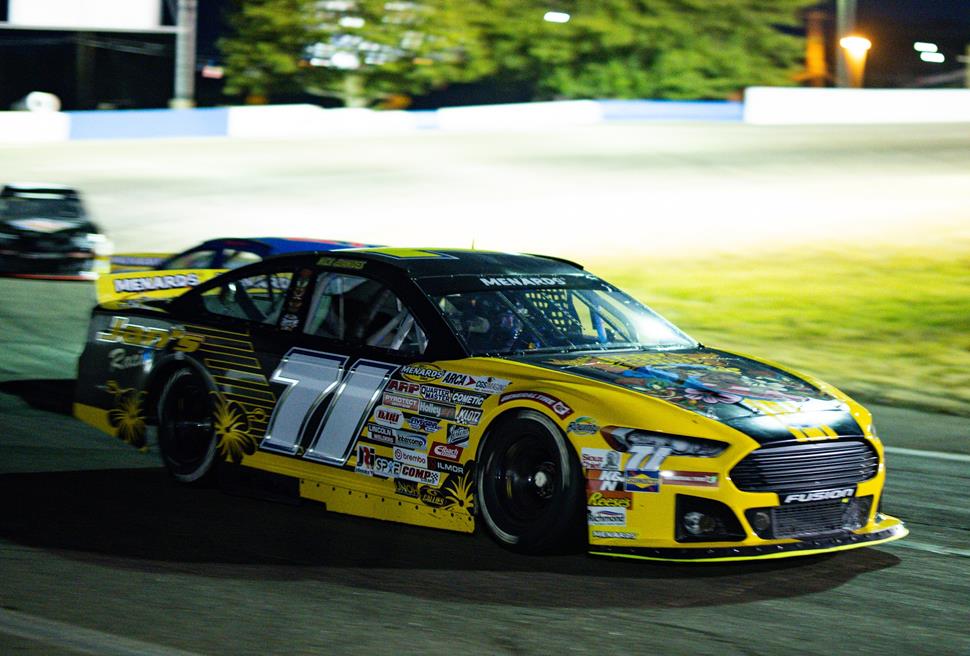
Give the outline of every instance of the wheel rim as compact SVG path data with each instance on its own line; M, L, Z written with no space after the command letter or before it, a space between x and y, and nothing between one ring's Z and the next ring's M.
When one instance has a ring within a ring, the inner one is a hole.
M213 425L207 389L195 375L187 375L166 394L163 412L166 442L165 456L178 471L192 471L204 463L209 455L213 431Z
M555 446L546 437L535 435L526 435L514 441L501 453L497 454L492 463L493 469L490 479L495 497L505 516L517 525L528 524L542 517L554 504L556 495L562 487L562 475Z

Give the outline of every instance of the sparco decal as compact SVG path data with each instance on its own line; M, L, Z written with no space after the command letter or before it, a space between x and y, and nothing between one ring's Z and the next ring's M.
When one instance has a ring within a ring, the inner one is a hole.
M479 423L483 414L481 410L470 408L461 408L457 413L455 417L455 423L462 424L468 426L477 426Z
M432 382L441 379L445 372L438 366L431 364L415 364L402 367L401 373L407 380L421 383L424 382Z
M783 501L784 504L809 502L816 501L841 499L854 496L855 492L855 488L850 487L846 488L798 493L790 494L786 495Z
M558 398L541 392L529 391L519 391L502 394L499 400L500 405L508 402L520 400L527 400L536 402L544 405L554 412L561 420L574 413L572 408Z
M199 349L204 340L204 336L190 333L180 328L174 328L168 329L142 326L131 324L126 317L113 316L109 324L108 329L97 333L96 338L100 341L126 344L155 349L162 349L171 344L174 351L193 352Z
M404 416L400 409L382 405L377 407L374 412L373 421L380 425L392 428L401 428L404 420Z
M163 274L153 275L145 275L133 278L124 278L112 280L115 293L148 291L184 288L192 287L199 284L200 280L196 273L167 275Z
M450 424L447 428L447 440L449 444L466 444L470 437L470 429L466 426L462 426L455 424Z
M483 285L487 287L534 287L565 286L567 283L565 279L560 277L530 277L518 276L516 277L507 277L479 278Z
M633 504L632 496L630 493L616 492L612 493L602 492L594 492L588 495L587 502L587 506L598 507L631 508Z
M438 458L459 462L464 448L450 444L445 444L438 442L434 442L428 454Z

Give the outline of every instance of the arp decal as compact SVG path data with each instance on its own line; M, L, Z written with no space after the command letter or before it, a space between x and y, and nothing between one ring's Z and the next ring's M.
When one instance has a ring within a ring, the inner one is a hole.
M558 398L551 395L540 392L530 391L516 391L502 394L499 399L499 405L510 402L520 400L527 400L539 403L545 406L557 415L560 419L564 419L574 413L572 408Z
M112 343L121 343L153 349L162 349L171 344L175 351L192 352L198 350L204 341L204 336L190 333L180 328L174 328L168 329L142 326L130 323L127 317L113 316L107 330L98 332L96 336L99 341Z

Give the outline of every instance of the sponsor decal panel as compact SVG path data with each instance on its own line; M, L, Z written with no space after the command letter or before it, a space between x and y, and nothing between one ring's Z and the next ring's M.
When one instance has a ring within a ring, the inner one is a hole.
M627 478L622 472L614 470L589 470L587 476L587 489L591 491L619 491L623 490Z
M107 330L98 332L96 336L98 341L113 343L122 343L130 345L154 349L162 349L170 345L175 351L193 352L199 349L204 340L204 336L191 333L179 327L163 328L142 326L130 323L128 317L114 316L110 321Z
M464 449L461 447L451 444L446 444L439 442L434 442L428 453L434 457L455 462L459 462Z
M595 538L604 539L624 539L633 540L638 539L638 534L633 532L625 531L593 530L591 535Z
M633 497L631 493L627 492L621 492L598 491L587 494L587 507L594 507L623 508L629 509L633 507Z
M332 257L322 257L317 260L317 264L320 266L326 266L338 268L359 270L365 268L366 264L366 261L362 260L338 258Z
M454 419L456 423L468 426L477 426L482 418L483 411L472 408L460 408L457 413Z
M433 458L429 458L429 468L435 471L446 473L461 475L465 474L465 469L463 465L450 461Z
M421 398L425 400L446 403L451 403L452 395L452 390L447 388L434 385L420 385L419 393Z
M400 409L391 407L385 405L381 405L376 408L374 412L373 419L374 423L391 428L401 428L404 421L404 415Z
M396 438L394 429L389 428L378 424L369 423L366 425L367 431L366 439L372 441L394 446Z
M509 402L519 400L528 400L536 402L546 406L562 420L574 413L573 409L564 402L554 396L540 392L530 391L518 391L502 394L499 399L499 405Z
M614 526L626 526L626 507L587 507L587 520L589 525Z
M625 490L632 492L642 492L657 493L660 489L660 471L637 471L635 472L628 472L626 477Z
M415 499L419 498L418 484L412 481L400 479L395 479L395 493L399 495Z
M441 473L412 465L399 463L395 472L395 477L413 481L436 487L440 486L441 480Z
M406 422L410 429L423 432L424 433L432 433L437 432L440 428L440 420L425 417L415 416L406 416Z
M420 451L425 451L427 448L427 438L423 435L412 433L406 431L394 430L395 438L395 445L409 449Z
M622 453L607 449L583 448L581 451L581 463L584 469L613 470L619 470L620 468Z
M719 481L718 473L709 472L675 471L665 470L660 473L663 485L675 485L701 487L710 487L714 488L718 487Z
M439 367L432 364L419 364L402 366L401 373L407 380L420 383L433 382L442 378L446 373Z
M395 461L382 456L378 456L374 448L364 445L358 445L357 450L357 460L355 470L356 472L386 478L394 477L396 467Z
M415 396L419 395L421 384L400 380L394 379L389 381L385 390L387 392L408 396Z
M445 506L448 502L448 497L441 490L432 487L422 486L420 489L418 498L426 505L439 508Z
M485 393L489 395L500 393L512 382L510 381L489 376L477 376L456 372L446 372L442 378L441 383L451 386Z
M450 424L447 428L447 440L449 444L466 444L470 437L470 431L469 427L455 424Z
M423 468L428 468L428 458L426 453L422 453L399 447L393 448L393 457L394 461L404 464L408 464Z
M419 401L417 398L400 396L384 393L382 399L384 405L411 411L418 411Z
M420 415L447 420L453 420L456 416L456 407L450 406L423 400L417 400L418 408L417 410Z
M855 492L855 487L842 488L786 494L783 499L784 504L831 500L847 499L854 496Z
M451 397L451 402L461 406L469 406L479 408L482 406L487 397L487 396L471 392L459 391L453 391Z
M138 352L132 352L128 351L123 348L116 348L108 352L108 367L110 371L119 371L139 367L151 361L152 356L150 350L145 350Z
M567 431L571 434L586 436L596 434L599 430L599 426L595 419L587 416L582 416L569 423Z

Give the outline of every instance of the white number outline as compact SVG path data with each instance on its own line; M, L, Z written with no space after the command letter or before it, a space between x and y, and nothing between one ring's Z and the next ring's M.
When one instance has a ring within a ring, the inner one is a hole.
M308 460L337 465L345 464L351 453L356 440L388 381L400 366L391 363L360 359L346 372L347 356L294 347L284 356L271 377L271 381L287 385L269 420L265 436L259 446L260 450L291 455L299 455ZM323 402L333 397L307 449L301 454L299 452L307 432L309 420Z

